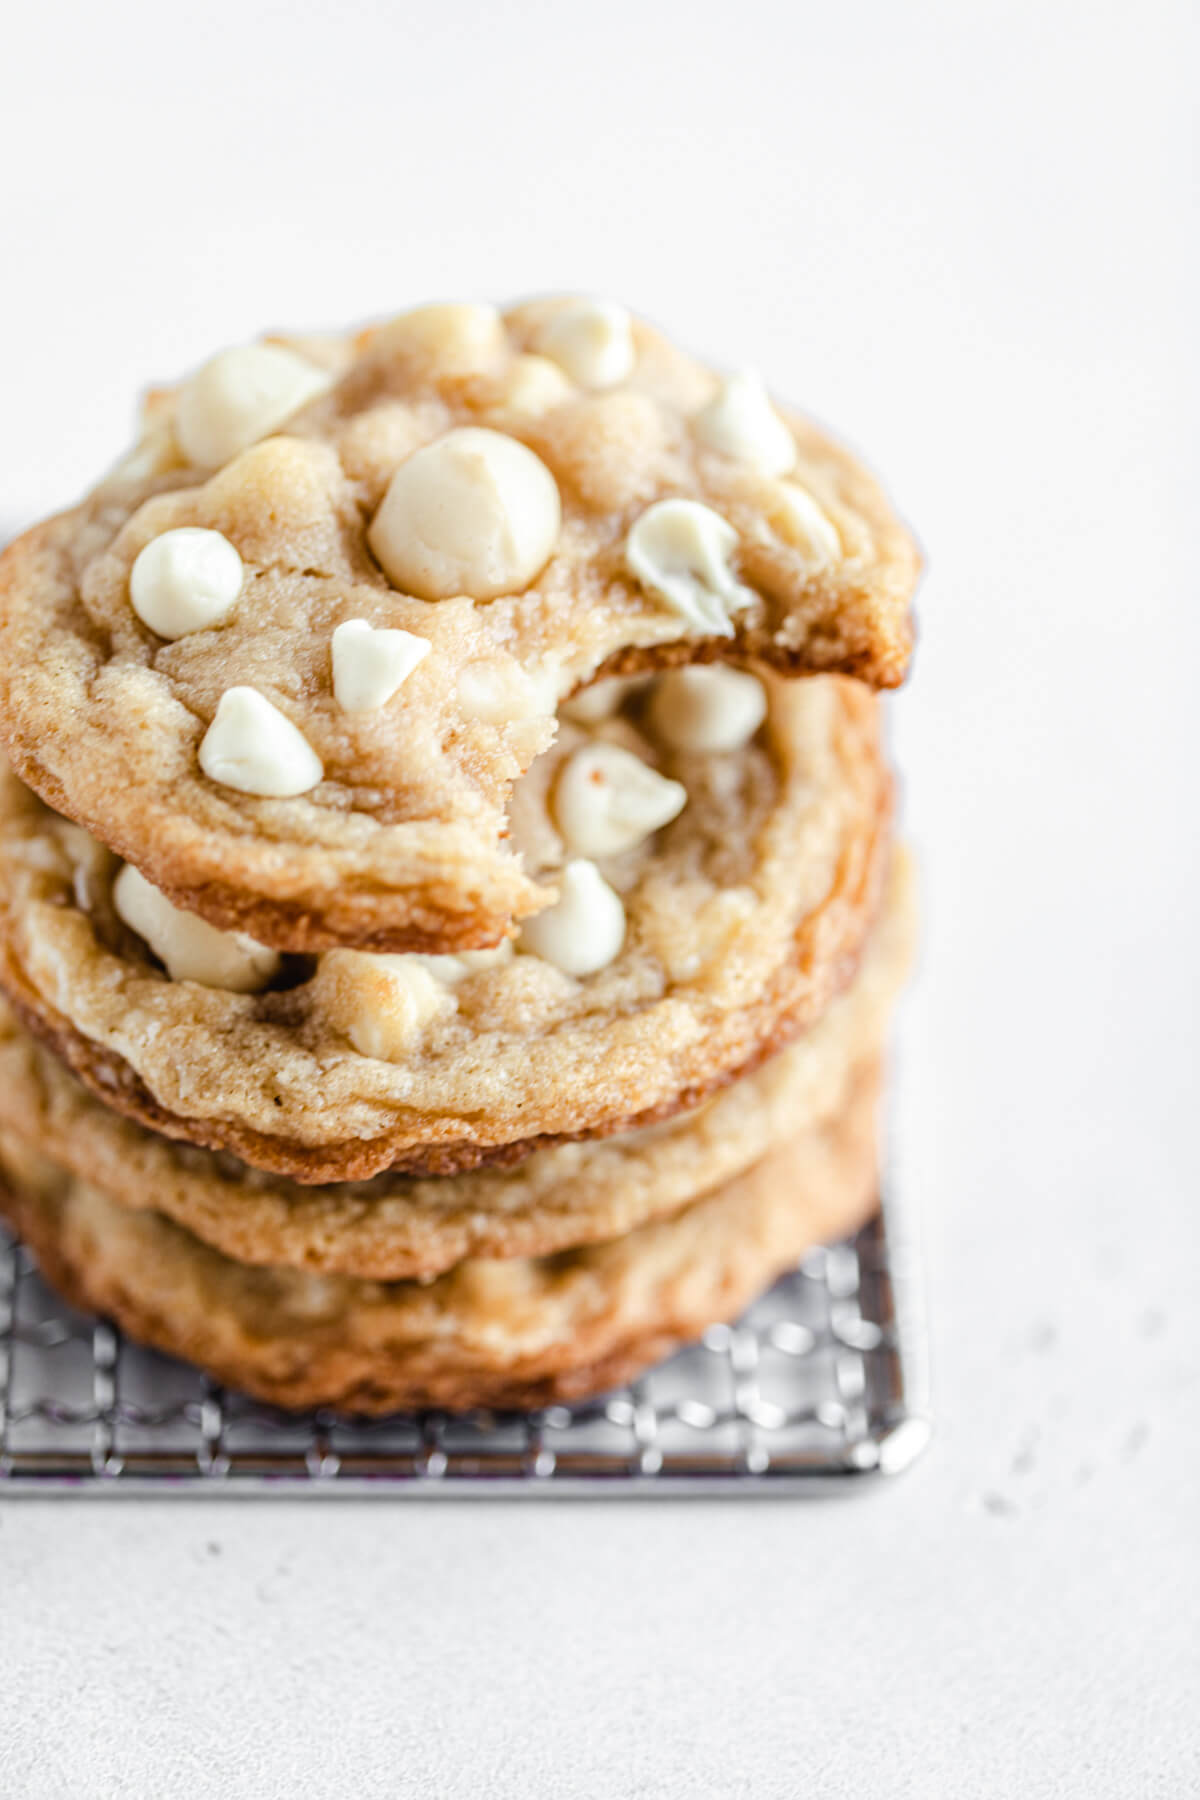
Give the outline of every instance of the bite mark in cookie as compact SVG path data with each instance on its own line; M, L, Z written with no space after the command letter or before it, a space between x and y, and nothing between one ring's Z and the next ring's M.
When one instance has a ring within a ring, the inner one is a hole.
M558 892L518 855L509 820L514 785L554 740L556 708L600 679L716 659L798 673L838 670L884 686L902 679L911 643L912 544L869 477L847 454L740 376L722 381L614 304L566 297L511 307L436 305L338 339L280 339L223 352L176 390L158 389L147 406L144 444L75 510L28 533L0 560L0 734L23 780L142 873L175 904L281 951L454 952L498 943ZM433 647L394 703L401 638L362 639L353 655L362 683L331 669L348 627L423 639ZM216 766L229 690L260 696L240 780L235 757ZM267 707L299 734L285 754Z

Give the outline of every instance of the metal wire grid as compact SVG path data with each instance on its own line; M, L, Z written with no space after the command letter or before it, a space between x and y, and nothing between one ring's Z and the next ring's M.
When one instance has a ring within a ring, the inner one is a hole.
M530 1414L409 1414L367 1423L323 1411L299 1416L275 1412L212 1383L192 1368L128 1343L111 1324L72 1312L43 1285L28 1252L0 1231L0 1494L60 1492L355 1493L433 1495L729 1492L804 1490L895 1472L913 1461L928 1437L924 1351L913 1252L881 1214L850 1242L812 1252L735 1326L714 1325L700 1342L629 1386L575 1408L553 1406Z

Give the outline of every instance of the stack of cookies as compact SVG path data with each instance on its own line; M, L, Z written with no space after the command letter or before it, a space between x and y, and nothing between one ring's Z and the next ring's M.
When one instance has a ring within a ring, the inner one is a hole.
M853 1230L874 1208L880 1055L911 932L875 691L903 680L911 648L914 547L868 474L812 424L775 406L753 374L718 377L613 303L562 298L514 306L436 305L340 338L274 338L218 354L179 387L150 395L140 443L82 504L26 533L0 563L0 868L0 1207L64 1295L239 1388L286 1407L522 1406L604 1390L740 1308L815 1242Z

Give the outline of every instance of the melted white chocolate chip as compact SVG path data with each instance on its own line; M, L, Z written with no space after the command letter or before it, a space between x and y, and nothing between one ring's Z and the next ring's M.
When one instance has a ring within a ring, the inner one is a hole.
M413 955L383 955L336 949L323 955L318 975L321 1004L336 1029L342 1032L361 1055L387 1061L402 1061L420 1034L439 1015L453 1010L456 1004L446 985L422 965L423 959Z
M755 601L754 591L738 582L729 563L738 542L737 532L723 517L697 501L671 498L651 505L635 522L626 540L625 561L630 572L649 593L662 600L701 634L728 637L734 635L730 615Z
M233 544L217 531L188 526L166 531L146 544L133 563L129 584L132 607L145 624L160 637L171 641L221 622L230 613L241 592L245 575L241 558Z
M795 465L798 451L790 430L771 404L760 377L755 371L747 370L727 377L715 398L695 416L691 424L695 435L703 444L766 475L783 475Z
M217 354L181 387L178 398L174 433L188 461L200 467L219 467L271 432L330 385L330 375L293 352L276 345L262 344L228 349Z
M279 956L243 933L223 931L176 907L131 864L121 868L113 884L112 897L117 915L154 951L173 981L188 981L240 993L258 992L270 982L279 967Z
M371 548L393 585L429 602L460 595L483 600L523 590L543 568L555 547L561 520L561 503L553 475L532 451L514 439L483 428L467 427L453 430L410 456L395 472L367 533Z
M754 675L716 665L690 667L666 673L656 684L649 703L648 720L656 736L668 746L686 752L722 752L740 749L754 736L765 718L767 707L764 685Z
M680 814L687 802L687 788L660 775L637 756L614 744L601 741L589 744L574 752L563 764L554 789L554 817L569 851L585 857L603 857L628 851Z
M577 978L596 973L612 962L620 952L626 933L625 911L621 899L601 875L594 862L579 857L567 862L560 878L560 896L555 904L524 922L520 940L521 947Z
M323 779L323 764L300 731L267 699L250 686L234 686L222 695L215 716L199 748L200 767L210 780L241 792L262 797L292 797L308 792Z
M374 627L365 620L356 619L342 622L333 632L331 642L333 690L338 707L347 714L378 710L388 702L432 648L429 640L401 629Z
M534 334L533 348L559 365L573 381L588 389L604 389L627 379L634 367L636 356L629 310L611 301L583 297L566 301L551 314Z
M815 567L822 567L838 561L844 553L840 538L832 521L809 492L794 481L779 483L780 517L783 533L791 544L804 552Z

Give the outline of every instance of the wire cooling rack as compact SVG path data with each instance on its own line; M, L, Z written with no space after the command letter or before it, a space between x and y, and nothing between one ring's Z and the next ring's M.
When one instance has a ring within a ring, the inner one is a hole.
M664 1493L809 1490L899 1471L916 1457L928 1437L924 1341L914 1255L891 1217L879 1215L852 1241L812 1252L734 1326L714 1325L700 1342L626 1388L575 1408L553 1406L531 1414L409 1414L367 1423L323 1411L299 1416L276 1412L209 1382L192 1368L129 1343L109 1323L71 1311L40 1281L31 1255L0 1230L0 1494L160 1492L431 1495Z

